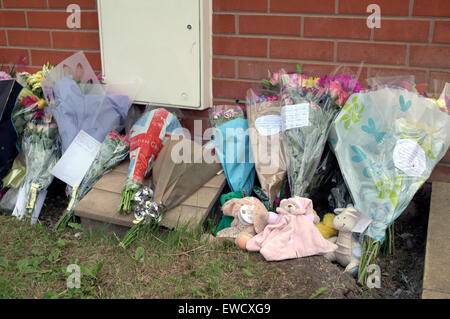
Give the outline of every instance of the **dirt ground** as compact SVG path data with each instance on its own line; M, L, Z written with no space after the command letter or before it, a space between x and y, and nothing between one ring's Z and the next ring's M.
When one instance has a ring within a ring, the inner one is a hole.
M312 297L323 298L341 298L412 299L421 298L429 204L431 192L431 184L427 183L417 194L407 209L398 219L395 224L395 241L396 251L394 256L387 256L379 255L378 263L382 272L381 288L369 290L357 284L354 278L347 274L343 273L343 268L339 265L330 263L323 257L317 256L280 262L267 263L259 253L250 253L249 260L263 267L265 273L275 273L277 279L275 284L272 276L261 276L258 280L259 289L271 291L269 295L264 295L265 298L308 298ZM55 224L68 202L64 195L64 184L56 180L49 189L48 198L41 214L40 219L44 225L51 227Z

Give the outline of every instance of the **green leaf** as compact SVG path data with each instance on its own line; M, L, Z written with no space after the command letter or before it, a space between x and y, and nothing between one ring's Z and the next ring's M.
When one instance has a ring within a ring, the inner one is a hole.
M345 114L341 117L340 122L342 122L347 120L351 117L350 116L349 114Z
M242 271L246 276L251 277L254 275L246 268L243 268Z
M95 278L96 278L98 274L102 268L105 262L103 259L102 261L101 261L93 268L92 272Z
M327 291L329 289L326 287L322 287L318 289L308 298L310 299L314 299L318 297L320 295Z
M143 247L140 246L136 248L135 255L135 259L136 261L140 261L140 260L143 256L145 251Z
M61 239L60 239L56 242L56 246L59 248L63 248L67 246L67 244L65 240Z
M27 259L22 259L17 262L17 267L19 271L26 274L34 272L33 266L29 265L29 260Z
M56 248L53 248L48 257L48 261L52 263L56 262L59 259L60 255L60 249L55 247Z
M68 225L74 229L78 230L84 233L86 233L86 232L82 226L80 225L82 224L74 223L68 223Z
M302 67L301 65L297 64L296 67L296 72L299 74L303 74Z
M2 267L6 268L8 265L8 259L5 257L0 257L0 267Z

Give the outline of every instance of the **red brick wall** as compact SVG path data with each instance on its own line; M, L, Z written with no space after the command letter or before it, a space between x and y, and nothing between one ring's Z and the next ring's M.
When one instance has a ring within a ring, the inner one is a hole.
M332 72L339 64L347 67L354 72L358 71L360 63L365 61L361 71L361 79L375 76L412 74L416 76L416 82L428 82L432 91L439 91L445 81L450 81L450 0L322 0L318 1L304 0L213 0L213 31L214 75L213 84L216 101L232 101L237 98L244 99L246 89L258 84L259 80L267 75L267 70L274 71L284 66L289 71L295 70L295 64L301 64L306 73L321 75ZM381 8L381 29L369 29L366 24L367 17L371 14L366 12L368 4L378 4Z
M450 0L213 0L213 87L214 103L233 103L237 99L244 100L246 90L250 87L257 87L261 79L267 76L268 70L275 71L282 67L289 71L295 70L296 64L300 64L306 73L319 76L329 73L341 64L356 73L362 61L361 80L374 76L412 74L416 76L416 82L427 82L433 91L438 91L446 80L450 83ZM37 70L49 60L54 65L79 50L84 50L95 71L100 71L101 65L99 48L98 23L95 0L0 0L0 63L12 63L23 57L29 71ZM69 15L65 9L71 2L81 6L81 30L67 30L66 20ZM368 4L377 3L381 8L381 29L369 29L366 24ZM200 118L207 124L207 112L185 111L185 126L192 126L193 119Z

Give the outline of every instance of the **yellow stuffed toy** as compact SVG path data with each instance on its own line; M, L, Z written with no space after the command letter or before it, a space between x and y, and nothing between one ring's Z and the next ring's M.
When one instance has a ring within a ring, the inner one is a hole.
M336 215L331 213L327 213L329 214L325 214L322 221L316 225L319 231L325 239L327 239L338 235L338 230L335 229L333 225L333 221ZM317 215L317 214L314 210L314 214Z

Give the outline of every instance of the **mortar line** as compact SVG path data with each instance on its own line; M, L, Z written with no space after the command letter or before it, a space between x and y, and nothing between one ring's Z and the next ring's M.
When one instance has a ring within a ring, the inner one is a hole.
M409 17L412 17L413 13L414 4L414 0L410 0L409 11Z
M339 14L339 0L335 0L335 14Z
M433 42L433 38L435 29L435 20L431 20L430 26L429 33L428 43L432 43Z

